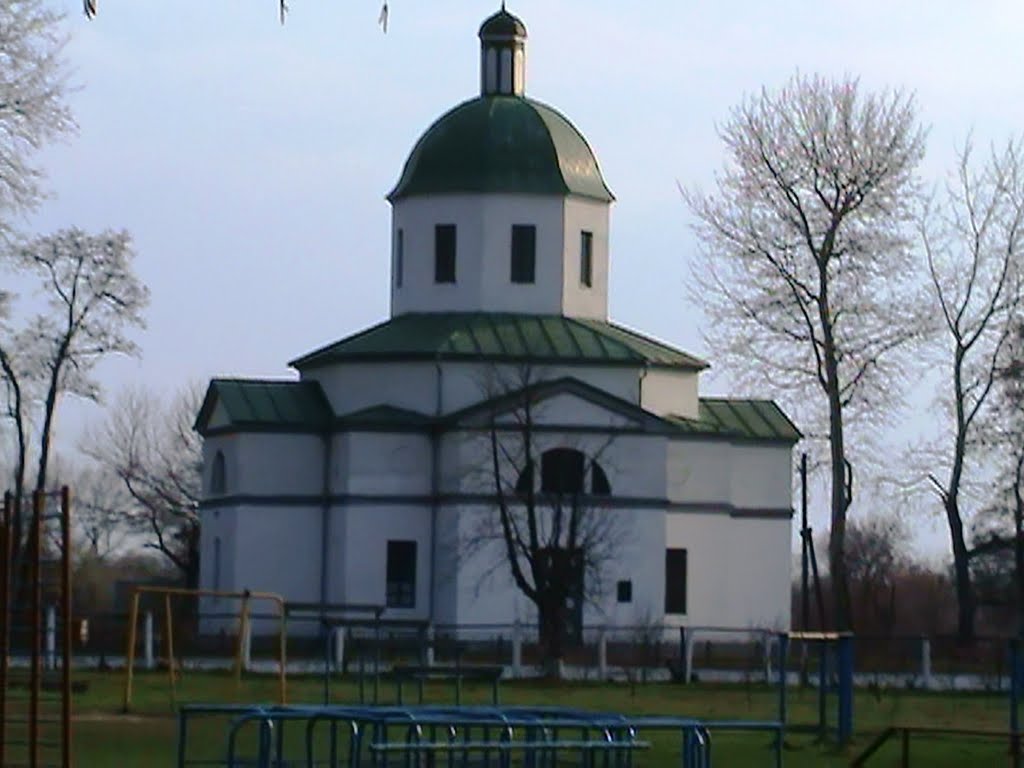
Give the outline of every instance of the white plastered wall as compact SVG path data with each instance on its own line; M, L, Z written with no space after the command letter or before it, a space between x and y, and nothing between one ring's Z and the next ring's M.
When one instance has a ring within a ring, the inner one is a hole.
M694 371L680 371L668 369L647 369L641 380L641 404L644 409L659 416L676 415L688 418L697 418L699 413L698 373Z
M392 243L396 241L399 228L403 231L403 266L402 284L399 288L393 273L391 282L392 316L408 312L469 311L513 312L555 314L561 311L562 225L563 198L552 196L496 195L442 195L404 199L393 204ZM515 224L535 225L536 229L535 283L519 285L511 283L511 227ZM456 282L452 284L435 284L434 265L435 227L439 224L454 224L456 228Z
M609 204L573 197L495 194L465 195L452 194L404 199L393 204L391 304L392 317L407 312L476 311L556 314L607 319ZM514 284L511 280L511 227L517 223L536 226L536 268L534 284ZM456 224L456 282L452 285L434 283L434 227L439 224ZM583 286L580 280L580 239L582 230L593 233L593 286ZM395 276L397 231L403 231L402 281L399 287Z
M610 206L606 203L579 198L571 197L565 199L564 222L564 280L562 288L562 310L564 315L606 320L608 316L609 236ZM581 231L592 232L592 285L588 287L582 284L580 270Z
M353 362L308 370L302 378L319 382L336 413L341 415L382 404L387 404L434 416L440 404L441 413L451 413L493 396L511 391L527 382L548 381L561 378L574 378L628 402L638 404L641 367L582 366L537 364L531 368L529 379L524 381L519 370L513 366L488 363L449 362L441 360L439 365L433 362L379 363Z

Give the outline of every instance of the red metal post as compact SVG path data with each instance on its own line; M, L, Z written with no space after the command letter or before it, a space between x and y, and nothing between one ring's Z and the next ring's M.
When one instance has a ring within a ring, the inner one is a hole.
M6 699L8 684L9 662L9 639L12 608L10 604L10 531L14 512L13 507L15 501L10 491L4 494L3 518L0 522L0 765L6 764L6 738L7 704Z
M31 623L31 653L28 736L29 768L38 768L40 755L39 714L41 679L41 612L42 604L41 553L41 531L45 497L41 491L36 490L33 494L33 516L30 535L31 545L30 587L31 595L30 619Z
M72 763L71 756L72 733L71 726L72 697L71 677L72 655L72 621L70 496L68 487L64 485L61 489L61 526L62 542L61 565L61 587L62 655L62 758L63 768L71 768Z

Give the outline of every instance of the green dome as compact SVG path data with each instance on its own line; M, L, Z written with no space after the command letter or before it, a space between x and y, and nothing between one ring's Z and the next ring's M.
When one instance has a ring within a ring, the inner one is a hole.
M475 98L454 108L434 123L417 142L405 164L400 180L387 198L392 201L415 196L452 193L499 193L553 195L572 195L610 202L614 197L603 180L596 158L582 135L563 115L542 103L516 96L494 95Z

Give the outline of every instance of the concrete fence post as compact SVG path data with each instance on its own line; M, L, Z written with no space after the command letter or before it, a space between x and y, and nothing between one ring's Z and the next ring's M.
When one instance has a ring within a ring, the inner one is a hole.
M425 639L425 652L424 657L426 666L434 666L436 657L435 648L435 629L432 623L426 628Z
M693 679L693 653L695 632L693 630L686 632L684 640L683 657L682 661L683 669L684 681L688 683Z
M931 689L933 684L932 673L931 645L929 637L921 637L921 672L923 687L926 689Z
M600 681L606 681L608 677L607 644L607 628L603 626L599 629L598 642L598 676Z
M512 628L512 678L518 678L522 676L522 630L520 624L517 619Z
M46 667L51 670L56 669L56 611L54 606L51 604L46 607L46 619L45 644L46 656L45 654Z
M764 679L767 684L770 684L773 678L772 662L773 654L773 637L772 633L765 631L762 635L764 676Z
M144 616L144 629L143 633L144 647L144 662L146 670L153 670L155 667L154 644L153 617L152 612L147 610Z
M334 663L336 671L341 671L344 669L345 647L345 628L342 626L336 626L334 629L334 641L333 646L334 654Z
M242 669L247 672L251 670L252 662L252 626L253 622L251 620L244 622L242 642Z

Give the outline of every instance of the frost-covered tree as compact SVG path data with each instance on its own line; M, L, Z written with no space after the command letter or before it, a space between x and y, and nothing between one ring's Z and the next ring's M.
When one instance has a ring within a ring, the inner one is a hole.
M134 272L134 250L126 232L107 231L93 236L74 228L36 239L15 249L10 258L25 275L36 278L38 304L19 314L23 322L0 324L0 378L6 394L5 409L15 435L13 486L16 498L24 498L29 485L41 490L47 487L54 422L62 395L69 394L96 401L101 391L91 373L99 361L112 354L134 354L138 351L130 332L144 326L142 312L148 303L149 291ZM14 542L21 541L21 516L15 519ZM36 463L34 477L29 477L29 461ZM7 309L14 305L14 297L6 296Z
M796 413L807 436L827 441L831 502L829 558L838 627L849 626L849 595L844 559L844 534L852 480L846 430L851 419L878 418L899 396L901 368L896 351L917 333L913 293L921 278L912 256L911 231L917 191L916 170L924 153L924 133L918 125L914 99L898 91L865 94L854 79L833 80L796 75L779 91L764 90L742 102L719 131L728 155L714 194L686 192L704 255L693 267L695 294L708 316L708 344L741 381L770 389Z
M45 0L6 0L0 4L0 243L12 236L16 219L34 208L42 197L42 171L35 162L35 156L46 143L74 130L75 125L66 101L69 89L67 67L63 55L65 40L59 29L61 17L47 8Z
M198 386L189 386L182 389L170 403L164 406L155 395L142 390L125 390L111 406L107 420L87 437L83 449L102 467L117 478L129 499L119 506L122 524L144 539L144 547L156 551L179 572L184 582L191 587L198 586L199 528L198 504L201 494L202 465L201 438L193 429L193 421L202 401L202 392Z
M934 316L940 319L938 333L942 379L938 405L948 413L948 429L942 430L939 466L927 473L929 484L942 503L951 538L958 606L958 636L965 642L974 638L976 606L964 520L971 510L964 508L966 483L982 484L992 453L986 439L994 433L983 421L998 392L999 371L1004 363L1024 297L1022 280L1024 263L1024 168L1021 143L1013 142L1000 151L992 151L987 161L976 168L969 142L959 153L956 175L943 194L930 202L921 221L921 236L927 264Z

